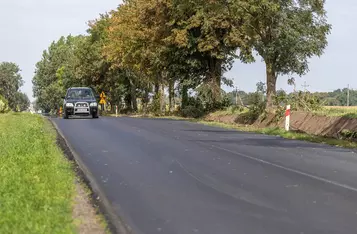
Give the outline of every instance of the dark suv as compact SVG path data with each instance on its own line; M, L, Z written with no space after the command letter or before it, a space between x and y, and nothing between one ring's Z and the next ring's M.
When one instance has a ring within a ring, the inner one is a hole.
M68 89L65 98L64 96L63 117L64 119L68 119L70 115L71 116L92 116L93 118L97 118L99 117L98 112L98 104L95 96L91 88L85 87L74 87Z

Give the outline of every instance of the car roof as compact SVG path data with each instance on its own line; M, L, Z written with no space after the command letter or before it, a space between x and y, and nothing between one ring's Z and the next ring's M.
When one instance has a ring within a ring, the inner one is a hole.
M67 90L76 89L92 89L88 87L72 87Z

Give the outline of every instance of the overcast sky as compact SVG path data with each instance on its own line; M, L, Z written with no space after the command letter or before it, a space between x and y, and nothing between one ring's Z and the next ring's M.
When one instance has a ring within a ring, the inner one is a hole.
M116 8L121 1L117 0L42 0L0 0L0 62L9 61L17 63L21 68L25 84L22 90L32 98L32 79L35 67L35 63L41 59L42 52L46 49L53 40L57 40L60 36L69 34L76 35L85 33L87 26L85 22L97 18L99 14ZM348 83L353 88L357 89L357 76L354 69L357 65L356 55L357 27L357 0L327 0L326 6L328 13L329 21L333 26L332 33L329 37L329 45L322 57L312 59L310 65L310 73L304 77L297 79L298 88L306 81L311 91L331 91L335 89L346 87ZM265 78L265 66L258 60L256 64L246 65L236 62L233 68L226 76L234 79L240 89L251 91L255 89L255 84ZM291 90L284 78L280 78L278 82L278 88Z

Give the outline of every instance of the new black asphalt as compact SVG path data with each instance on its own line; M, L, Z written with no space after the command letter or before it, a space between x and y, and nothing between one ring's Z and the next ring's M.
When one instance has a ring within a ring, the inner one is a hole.
M275 137L228 130L183 121L155 119L125 118L101 118L91 119L53 120L82 161L92 174L100 188L110 202L115 212L133 229L134 233L154 234L158 233L177 234L199 233L206 234L332 234L342 233L351 234L357 233L357 154L351 150Z

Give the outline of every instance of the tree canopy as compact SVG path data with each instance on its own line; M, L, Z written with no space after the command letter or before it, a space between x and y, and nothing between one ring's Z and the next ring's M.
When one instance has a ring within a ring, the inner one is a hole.
M220 86L224 83L231 86L231 81L223 76L230 69L235 58L245 62L254 62L254 53L258 53L266 64L266 100L268 109L274 107L273 97L276 93L276 83L279 75L305 75L308 71L308 60L313 56L321 56L327 44L326 38L331 26L327 23L323 0L273 0L234 0L230 1L220 0L127 0L116 9L109 13L103 14L97 19L89 22L89 27L86 35L62 37L51 45L43 54L43 58L37 65L34 80L34 92L39 106L46 110L57 109L61 104L61 95L67 87L75 84L92 87L98 92L105 91L111 104L117 104L135 112L138 108L137 100L147 111L149 102L152 109L159 112L165 111L165 94L168 93L169 108L171 112L178 99L182 109L193 104L191 96L195 96L205 110L209 111L218 108L226 103L225 94Z
M2 96L1 100L3 108L5 109L5 105L14 111L22 111L26 110L29 106L29 100L26 94L20 92L20 88L24 83L20 73L20 69L18 65L14 63L10 62L2 62L0 65L0 97Z
M321 56L327 44L327 36L330 31L331 25L327 24L326 12L324 9L325 0L279 0L275 1L261 0L250 0L242 1L236 0L237 8L243 9L246 14L245 18L246 22L245 26L250 35L252 35L254 48L263 59L266 65L267 101L267 108L273 107L273 98L276 93L276 83L279 75L291 75L296 74L300 76L306 74L309 70L308 63L308 59L314 56Z

